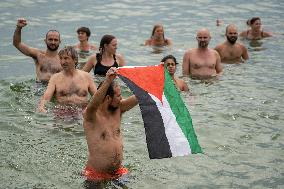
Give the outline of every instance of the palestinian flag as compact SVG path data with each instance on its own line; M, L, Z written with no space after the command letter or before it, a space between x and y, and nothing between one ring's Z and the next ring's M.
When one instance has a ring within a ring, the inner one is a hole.
M156 66L132 67L122 67L118 69L118 75L134 93L138 100L141 111L145 129L147 146L150 159L165 158L188 155L189 154L202 153L201 147L200 147L192 124L192 120L188 111L167 70L161 63L160 65Z

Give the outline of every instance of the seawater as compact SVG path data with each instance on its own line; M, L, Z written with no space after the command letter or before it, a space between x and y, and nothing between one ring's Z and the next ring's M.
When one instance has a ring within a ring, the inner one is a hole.
M260 15L265 30L274 32L274 37L255 42L242 41L249 49L250 60L246 64L232 65L224 65L224 72L220 79L208 82L185 79L190 88L190 93L181 93L192 115L194 127L204 154L157 160L149 160L146 144L142 118L138 106L123 115L122 130L124 137L124 164L131 172L126 187L133 188L284 188L284 182L283 117L284 109L284 72L283 1L247 1L241 0L230 2L221 0L215 1L208 0L184 1L153 1L137 0L109 1L22 0L16 1L2 0L0 4L0 34L1 38L0 49L0 155L0 188L10 189L19 188L83 188L83 179L80 175L87 158L87 147L82 125L82 118L67 120L55 119L51 111L45 115L37 113L36 108L43 91L35 88L35 67L32 59L23 55L12 46L12 38L18 16L28 19L28 25L22 30L22 41L33 47L45 49L44 40L47 29L56 29L60 31L62 40L61 47L77 43L76 29L81 26L88 26L92 32L91 42L98 46L101 37L105 34L114 34L119 40L118 52L124 55L128 65L151 65L158 64L163 56L170 53L176 56L179 62L182 62L182 56L186 50L197 46L195 38L196 31L202 27L207 27L211 32L212 38L210 44L212 48L224 40L225 26L230 23L236 24L240 31L247 29L245 23L248 18ZM150 35L154 23L164 23L165 35L174 41L173 49L163 49L159 51L142 45ZM121 81L124 97L132 94ZM216 27L216 19L221 19L224 23L221 27ZM181 64L179 64L177 74L181 76ZM55 104L51 103L47 105L51 109ZM105 188L115 187L111 184Z

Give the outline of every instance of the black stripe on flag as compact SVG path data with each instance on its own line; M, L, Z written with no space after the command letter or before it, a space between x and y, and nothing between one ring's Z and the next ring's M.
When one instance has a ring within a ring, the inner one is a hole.
M137 98L138 100L141 111L145 129L147 146L149 154L150 159L168 158L173 156L170 150L170 146L166 136L165 131L163 120L161 115L157 107L155 102L147 92L138 86L126 77L119 75L120 79L129 87Z

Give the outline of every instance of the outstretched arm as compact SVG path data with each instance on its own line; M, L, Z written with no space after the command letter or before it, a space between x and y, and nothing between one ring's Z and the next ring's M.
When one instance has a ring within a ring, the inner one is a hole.
M44 112L46 112L45 105L46 102L49 102L54 94L56 88L55 83L55 75L53 75L50 79L46 90L39 103L38 107L38 111L46 113Z
M22 28L26 26L27 25L27 21L23 18L19 18L17 22L17 24L13 37L13 45L20 51L27 56L29 56L35 59L37 58L37 54L39 51L39 49L34 48L30 47L27 45L21 42L21 32Z

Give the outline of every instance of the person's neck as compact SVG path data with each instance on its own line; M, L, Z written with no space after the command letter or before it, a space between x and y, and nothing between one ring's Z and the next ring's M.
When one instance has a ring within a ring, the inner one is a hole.
M102 58L109 59L113 59L113 54L105 51L102 56L104 57Z
M58 51L56 50L57 51L52 51L48 49L46 51L46 55L52 57L58 56Z
M256 36L260 34L261 33L261 29L251 29L251 32L253 36Z
M165 39L162 37L153 37L154 42L157 43L164 43Z
M75 68L70 68L66 69L63 69L64 74L68 76L72 76L76 73L77 69Z
M208 51L208 47L198 47L198 51L200 52L204 52Z
M228 40L224 43L226 43L226 45L233 46L237 43L236 42L232 44L232 42L231 44Z
M87 48L89 48L89 44L87 40L83 41L80 41L79 47L82 51L83 50Z

